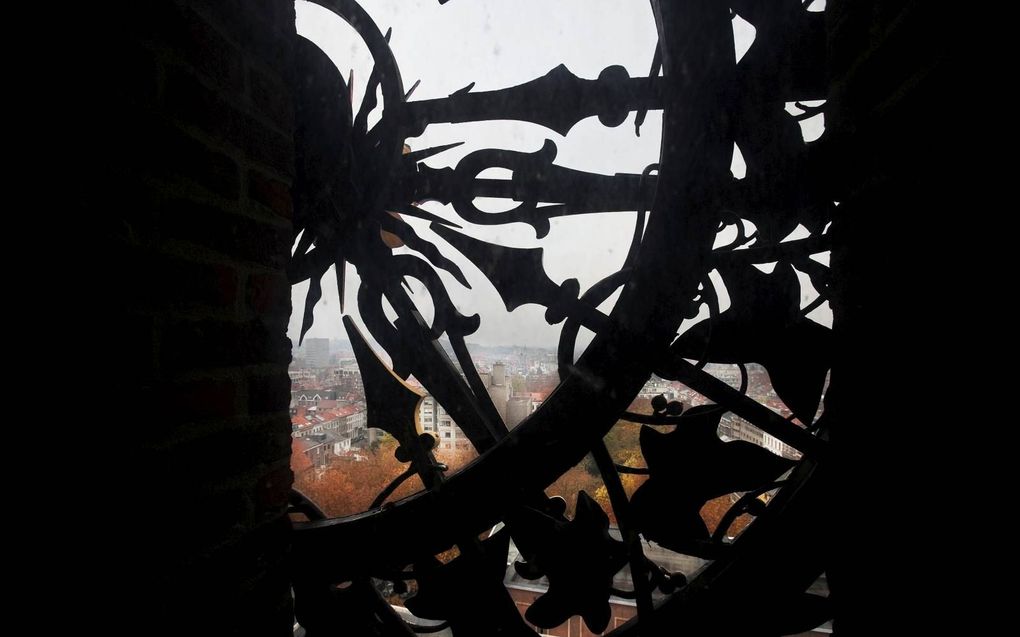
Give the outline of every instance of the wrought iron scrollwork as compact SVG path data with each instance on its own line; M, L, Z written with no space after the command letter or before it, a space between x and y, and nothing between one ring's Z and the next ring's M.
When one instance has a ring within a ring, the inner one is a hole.
M527 579L549 578L549 590L529 608L526 616L533 624L543 627L555 627L567 620L571 615L580 614L592 632L604 632L611 616L608 600L614 576L628 560L624 544L609 535L609 519L597 503L585 491L577 493L576 515L572 520L567 520L560 511L557 516L525 507L513 518L526 561L514 563L516 570Z
M493 225L520 222L532 225L539 240L549 233L551 218L569 215L649 209L656 189L654 179L632 174L600 175L554 165L557 149L553 141L547 139L542 148L532 153L492 149L476 150L460 160L456 168L437 169L422 165L403 179L404 199L432 200L451 204L459 216L467 222L482 225ZM494 197L522 202L513 209L497 213L482 212L472 201L477 197ZM512 170L512 179L478 178L479 174L490 168L502 168Z
M631 78L622 67L609 66L594 80L579 79L562 65L530 82L497 91L473 92L470 86L445 98L410 102L387 39L354 0L315 0L352 24L376 62L359 113L352 112L344 80L310 44L301 50L304 83L300 88L294 255L289 271L292 282L310 281L301 336L310 328L325 272L335 265L342 297L344 264L354 264L361 278L357 310L372 336L393 361L387 368L348 316L343 319L365 381L369 424L398 440L397 459L408 466L363 515L297 523L294 546L297 619L313 637L355 626L366 635L409 635L414 633L375 593L370 579L414 580L418 589L406 606L420 618L442 620L456 635L534 635L502 585L511 538L523 557L514 567L524 578L548 577L549 587L525 615L531 624L550 628L578 613L595 633L607 629L610 595L635 598L639 616L612 634L665 634L668 626L700 626L697 605L722 589L739 603L754 597L725 566L743 558L719 530L711 534L697 512L711 498L741 492L725 523L746 512L760 518L738 541L760 552L772 529L799 522L822 496L827 433L816 417L829 365L829 331L806 316L825 299L828 268L809 258L829 248L825 229L833 208L786 101L824 99L825 88L817 61L821 23L797 1L761 3L652 2L660 37L649 77ZM527 421L508 431L474 368L465 340L483 319L459 312L437 271L443 270L468 287L458 259L478 267L510 311L528 302L543 306L548 324L563 323L558 355L561 384ZM579 120L596 115L605 126L620 126L633 111L638 131L648 110L664 111L661 160L640 174L598 175L558 165L553 141L530 153L491 148L471 152L453 168L433 168L421 162L455 145L406 152L403 142L433 123L508 119L531 122L565 135ZM470 225L529 224L541 240L554 217L616 211L638 213L625 267L583 292L576 278L556 284L543 268L541 248L515 249L471 237ZM419 431L414 415L421 396L404 382L413 374L463 428L481 457L452 477L433 455L434 439ZM621 540L610 536L607 513L586 492L578 492L574 518L543 489L592 452L620 526ZM651 374L681 382L713 403L684 410L679 403L655 399L651 415L626 411ZM747 442L724 442L716 435L721 416L729 412L804 454L799 464ZM641 423L640 446L647 468L615 463L602 439L620 419ZM717 561L695 578L668 572L643 554L644 541ZM749 363L761 363L792 418L777 414L747 394ZM790 625L807 625L825 614L786 581L764 597L804 610ZM737 64L730 21L737 13L757 28L755 44ZM407 277L419 281L433 302L434 318L425 322L405 287ZM428 220L431 231L461 255L456 260L415 231L403 216ZM734 388L704 370L706 362L740 365L741 388ZM818 556L789 550L800 580L819 575ZM397 503L388 500L398 484L417 474L426 489ZM503 213L482 212L473 203L476 197L498 197L519 203ZM809 278L822 299L802 309L798 271ZM429 200L451 204L463 226L420 207ZM735 143L748 164L741 181L728 172ZM575 361L574 346L581 326L596 334L584 354ZM648 480L629 498L619 474L645 474ZM367 126L378 86L383 96L383 115L374 127ZM737 226L736 240L713 249L720 227ZM629 564L633 588L614 589L613 576ZM731 301L722 311L710 273L716 271ZM481 172L496 167L512 171L508 179L480 178ZM388 234L422 256L394 253ZM618 290L621 297L608 315L597 308ZM688 328L702 303L709 306L709 318ZM453 547L459 555L445 564L434 556ZM776 493L767 507L755 499L766 491ZM478 535L499 523L501 530L482 541ZM457 363L438 342L448 336ZM722 617L719 635L737 625ZM800 225L806 237L787 239ZM775 261L770 274L755 268Z
M409 137L419 135L429 123L459 123L500 119L524 121L538 124L565 136L575 124L588 117L597 116L604 125L612 127L621 125L631 111L661 108L663 91L659 77L630 78L624 67L616 65L604 68L597 80L585 80L577 77L563 65L559 65L544 76L518 86L502 90L473 93L468 90L459 91L447 98L408 103L401 107L399 118Z

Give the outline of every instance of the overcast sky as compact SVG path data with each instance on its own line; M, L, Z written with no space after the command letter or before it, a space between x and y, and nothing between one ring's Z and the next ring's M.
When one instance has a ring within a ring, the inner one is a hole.
M632 77L647 74L657 38L649 2L609 0L469 0L440 5L434 0L364 0L360 1L383 32L392 27L391 45L406 89L421 80L410 101L443 97L475 81L474 92L509 87L539 77L562 63L581 78L595 78L605 66L622 64ZM557 144L557 165L606 174L621 172L640 173L644 167L659 160L661 113L650 111L638 137L634 135L633 114L619 127L606 128L595 117L580 121L565 137L537 125L512 121L430 126L422 136L407 141L414 150L462 140L466 144L425 161L433 167L454 166L465 154L485 147L534 152L548 139ZM544 247L544 267L554 282L576 277L584 290L621 267L633 229L635 213L610 213L553 219L550 234L539 242L529 225L477 226L463 222L449 206L428 202L422 207L464 226L463 231L479 239L516 247ZM405 218L422 237L436 244L459 265L472 286L469 291L444 272L439 272L455 304L463 314L480 313L483 325L468 341L485 344L554 346L562 323L551 327L543 321L544 308L529 304L509 313L483 275L428 229L428 223ZM353 67L355 113L372 66L367 49L347 23L318 6L301 0L297 4L297 31L320 46L337 65L345 79ZM323 277L323 293L309 337L343 337L334 275ZM295 287L289 336L297 343L307 283ZM753 40L753 27L738 19L734 21L737 54L742 56ZM358 281L356 270L348 264L345 309L358 320L355 297ZM805 139L812 140L822 133L821 115L805 124ZM479 207L490 211L511 208L514 202L478 201ZM428 320L432 316L427 294L418 293L413 298ZM743 163L737 156L732 170L742 177ZM827 308L819 316L828 323Z

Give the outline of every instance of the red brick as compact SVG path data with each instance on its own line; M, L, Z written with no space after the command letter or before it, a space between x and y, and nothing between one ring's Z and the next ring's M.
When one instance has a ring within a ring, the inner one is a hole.
M212 17L216 25L231 31L235 39L240 42L248 59L256 59L278 68L288 68L294 35L295 13L294 2L286 0L190 0L201 12Z
M123 151L154 177L161 178L174 175L190 180L211 192L228 199L237 200L240 188L239 172L235 160L165 121L146 121L140 118L132 127L132 137Z
M292 176L295 171L294 167L295 157L293 140L291 136L285 135L255 122L248 118L245 139L245 151L251 160L282 174Z
M191 66L227 91L240 92L244 87L243 57L241 51L227 39L203 17L187 7L182 7L166 2L147 2L130 4L123 17L129 21L140 37L149 38L172 51L177 58L187 61Z
M160 284L155 291L170 304L176 300L183 304L205 306L217 309L232 309L236 304L238 289L238 274L231 266L217 264L202 264L178 261L175 265L162 270Z
M291 310L291 287L289 281L284 273L279 272L271 274L253 274L248 277L247 296L249 308L258 315L285 315L289 317Z
M249 197L254 201L264 206L283 218L291 219L293 215L293 202L289 185L283 182L251 170L248 174L249 190Z
M166 239L182 240L207 246L230 257L271 267L282 268L288 261L291 242L289 230L280 226L224 211L215 206L184 200L174 200L163 206L159 221L160 236Z
M249 84L249 94L253 103L259 111L268 117L279 127L285 130L292 130L294 123L294 111L293 98L290 90L280 78L272 76L252 67L248 70Z
M286 96L294 44L293 0L156 0L88 9L95 19L80 24L83 77L74 92L84 111L73 119L86 138L73 145L86 155L72 163L85 170L74 214L97 227L100 243L82 233L82 298L74 308L85 317L100 314L96 330L89 325L88 394L111 395L110 420L128 433L100 442L99 454L85 453L101 469L95 487L122 489L124 531L113 536L122 559L102 564L119 581L128 582L124 624L152 635L292 635L287 555L290 527L284 515L290 435L286 370L291 348L286 336L286 265L291 239L284 189L277 183L246 185L249 169L285 183L294 163ZM266 415L250 419L249 406ZM265 278L249 282L253 270Z
M294 155L292 138L270 128L251 116L240 110L186 71L179 68L168 72L165 101L169 111L185 124L197 126L213 138L224 141L243 151L251 159L283 174L293 174Z
M233 267L228 265L193 262L176 256L155 253L137 246L128 246L117 254L118 268L109 270L110 281L117 285L125 297L137 308L178 311L211 310L231 310L236 307L239 293L239 275Z
M231 141L241 137L245 125L244 114L233 107L217 92L203 84L193 73L177 65L168 69L165 83L164 100L167 111L185 123L197 126L214 137ZM237 148L243 147L243 143L236 143Z
M160 359L162 368L168 373L182 373L194 368L205 369L272 363L285 366L291 359L291 344L285 333L285 326L274 325L259 317L252 321L240 322L219 320L182 321L170 324L164 330ZM282 403L284 410L289 402L289 384L286 400Z

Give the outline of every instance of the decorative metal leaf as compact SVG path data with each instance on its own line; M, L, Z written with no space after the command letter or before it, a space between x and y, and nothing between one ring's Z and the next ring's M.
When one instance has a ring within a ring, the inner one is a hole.
M405 103L401 120L410 136L415 136L430 123L456 123L500 119L534 122L564 135L578 122L596 114L605 126L619 126L631 110L661 107L661 77L630 78L625 68L617 65L606 67L595 81L579 78L561 64L545 75L520 85L496 91L470 92L458 91L446 98Z
M407 378L413 372L416 378L426 386L479 451L487 449L507 431L499 419L491 420L489 411L480 408L478 400L437 339L445 331L449 333L452 343L460 343L464 336L475 331L480 323L478 315L463 317L452 303L438 275L426 262L411 255L395 255L387 260L387 272L394 281L401 281L406 275L416 278L426 286L435 307L433 324L430 328L410 300L396 284L385 297L393 303L398 317L392 326L383 309L384 294L377 288L363 281L358 296L358 307L366 324L377 341L392 354L393 372L400 378Z
M640 436L640 445L650 472L650 479L638 489L631 501L635 519L644 537L677 551L690 551L692 546L709 539L708 531L700 516L700 509L710 499L733 492L750 490L768 483L791 467L793 463L749 442L741 441L723 442L716 433L724 410L714 405L692 407L676 418L677 426L673 432L661 433L650 427L643 427Z
M335 66L321 50L309 41L301 40L297 47L300 64L309 71L303 74L298 86L295 169L293 227L294 236L302 232L301 240L288 268L288 275L292 284L310 278L310 286L306 297L299 344L314 322L314 307L322 297L320 280L331 264L337 264L338 283L342 282L343 272L340 239L345 233L349 220L341 211L352 209L348 185L344 178L350 171L352 115L347 87ZM343 286L340 285L340 303L343 303ZM316 247L311 253L305 253L314 243ZM312 121L324 127L311 126Z
M299 75L295 139L295 178L292 190L294 199L294 232L328 229L331 235L344 235L348 219L337 215L337 211L351 212L352 189L348 178L352 162L352 115L347 86L335 66L322 50L307 40L299 39L298 48L299 62L306 72Z
M303 339L308 330L312 327L314 320L314 307L320 299L322 295L321 282L321 274L317 275L313 275L310 279L309 288L306 294L301 330L299 338L299 344L303 342Z
M577 279L569 279L558 285L548 277L542 264L543 248L514 248L488 243L454 231L441 225L432 224L431 229L461 252L490 280L509 311L528 303L536 303L547 308L545 318L548 323L554 324L564 320L569 315L575 315L586 326L597 332L605 323L606 317L593 308L578 301L579 285Z
M408 152L402 156L402 162L405 169L417 167L426 167L423 165L418 165L418 162L464 144L464 142L455 142L451 143Z
M405 463L413 458L411 450L420 447L416 425L416 411L422 396L405 383L383 364L371 349L350 317L344 317L343 321L361 372L367 406L368 426L381 429L393 436L400 444L397 450L397 457Z
M804 425L812 424L819 404L831 358L830 351L831 331L809 320L803 320L787 329L782 341L776 344L762 359L776 393Z
M377 92L381 79L381 74L378 66L374 66L367 81L361 107L354 121L354 129L363 136L366 133L368 128L367 122L368 116L377 106ZM387 34L392 33L389 30Z
M641 210L650 208L655 192L657 178L647 175L620 173L609 175L592 173L553 164L558 149L552 140L546 140L540 149L532 153L497 149L481 149L468 154L459 161L455 169L430 167L405 163L400 178L394 186L393 194L400 200L433 200L452 205L460 217L471 223L483 225L498 225L519 222L533 226L538 239L544 238L550 230L550 219L555 217L600 212ZM521 202L518 206L501 212L482 211L473 203L477 197L493 197ZM490 168L503 168L512 172L509 179L482 178L478 176Z
M532 303L548 306L558 301L563 293L560 287L550 279L543 268L543 248L514 248L485 242L434 223L430 228L469 259L492 282L509 312L525 304Z
M820 232L831 216L833 209L831 198L825 196L825 187L812 144L805 143L798 121L784 109L784 103L796 100L824 99L828 91L825 67L826 40L823 14L806 11L806 6L795 0L756 2L742 0L734 3L734 11L756 28L754 42L737 66L736 88L732 106L734 139L746 164L746 175L741 184L746 204L738 209L741 216L754 222L763 241L773 243L780 241L800 224L813 233Z
M296 618L309 637L326 637L332 635L357 635L361 637L414 637L415 633L405 624L390 605L380 597L368 579L361 579L346 583L340 588L321 581L311 581L298 573L294 580Z
M447 620L454 635L495 635L509 637L536 637L536 633L527 626L503 584L506 568L510 534L504 529L487 539L469 553L463 552L447 564L443 564L433 556L414 564L419 591L406 602L406 606L415 616L428 619Z
M457 265L446 257L432 244L418 236L410 225L397 218L390 217L383 223L383 228L399 237L407 247L424 255L434 266L444 269L457 279L463 286L470 289L470 285ZM445 288L442 288L445 293Z
M798 0L734 0L731 4L734 11L755 27L755 38L751 48L738 65L739 77L746 91L750 83L759 96L764 91L781 105L787 101L825 99L828 89L825 61L825 14L806 11L808 5Z
M739 363L758 362L764 366L777 393L803 423L810 424L820 400L826 374L830 366L830 331L803 316L799 310L800 286L794 270L789 264L779 263L770 275L748 265L734 264L719 265L719 269L731 301L731 306L718 317L699 323L679 337L671 347L672 353L683 357L719 363Z
M522 550L528 561L515 563L515 568L522 577L533 580L543 576L548 578L549 590L532 604L526 612L527 620L540 627L551 628L561 624L573 615L581 615L590 630L599 634L607 628L611 613L608 601L614 576L627 562L626 546L609 535L609 519L596 502L582 490L577 496L576 513L573 521L534 509L525 509L514 518L515 538L519 527L529 528L525 534L541 540L521 543L531 548L530 554Z

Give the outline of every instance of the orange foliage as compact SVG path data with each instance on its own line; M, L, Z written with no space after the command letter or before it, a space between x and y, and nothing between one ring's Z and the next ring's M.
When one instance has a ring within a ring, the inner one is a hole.
M336 457L328 467L316 470L304 453L294 452L290 463L295 474L295 486L333 518L363 512L387 485L407 468L407 464L398 462L394 456L396 441L386 435L375 450L358 452L367 458L361 461ZM593 497L608 515L613 526L617 523L605 486L590 455L580 463L567 471L546 490L547 496L561 496L567 503L567 516L573 518L578 492L583 490ZM620 420L606 436L604 441L615 463L633 467L646 467L638 442L642 425ZM477 457L475 449L435 449L436 461L448 465L447 477L452 475ZM699 511L711 534L732 505L731 497L727 495L708 501ZM420 478L414 476L403 483L387 500L394 501L423 489ZM649 478L645 475L621 474L620 478L627 496L632 497L637 488ZM737 535L753 518L743 514L730 526L727 535ZM648 399L637 399L629 410L640 413L652 413Z
M357 452L365 459L345 458L333 458L327 468L316 470L311 468L311 463L301 471L295 470L294 487L315 503L330 517L340 517L362 512L368 509L377 496L396 478L408 468L409 464L399 462L395 457L396 441L387 435L374 451L365 450ZM450 466L447 475L457 470L477 456L473 449L437 451L436 460ZM421 490L423 486L419 477L415 475L405 481L386 500L390 502L395 501ZM292 457L292 467L296 461L296 456L305 454L295 453Z
M331 517L339 517L361 512L367 509L378 494L408 467L396 460L393 454L396 446L396 441L388 437L381 442L376 451L362 451L365 460L350 458L335 458L325 469L309 470L295 476L294 487L305 495ZM389 499L398 499L422 488L420 480L415 476L404 482Z
M602 485L601 478L590 473L585 467L585 460L561 475L545 492L550 497L557 496L561 497L566 501L567 507L566 515L572 519L576 504L577 493L582 490L595 497L596 492Z
M437 461L447 465L448 469L445 475L450 476L478 457L477 451L470 447L465 448L448 450L442 449L435 449L434 454Z
M295 476L297 476L312 468L313 464L312 460L303 452L298 449L297 445L292 445L292 452L290 462L290 466Z
M726 495L708 501L702 508L700 512L702 518L708 528L710 534L715 532L723 517L733 504L730 495ZM735 536L748 525L753 518L750 515L744 514L737 517L727 530L726 534L730 536Z

